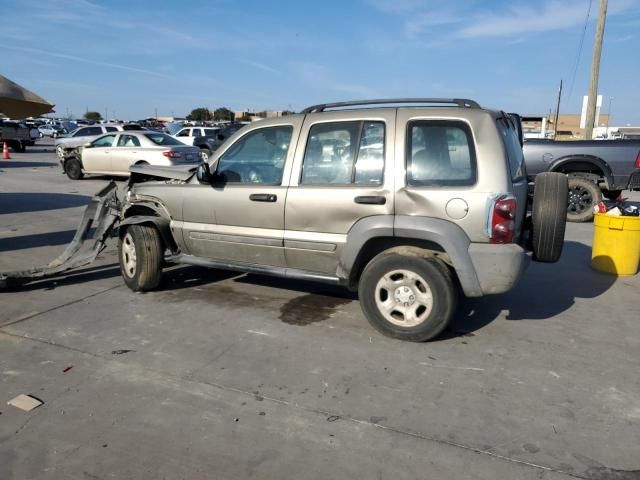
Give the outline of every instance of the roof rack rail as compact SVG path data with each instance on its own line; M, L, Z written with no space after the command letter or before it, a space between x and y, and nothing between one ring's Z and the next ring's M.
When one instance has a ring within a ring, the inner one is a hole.
M398 104L402 103L409 104L415 103L426 104L451 104L463 108L481 108L478 103L470 99L452 98L393 98L389 99L382 99L362 100L330 103L314 105L304 109L300 113L305 113L321 112L329 108L333 108L368 105L393 104Z

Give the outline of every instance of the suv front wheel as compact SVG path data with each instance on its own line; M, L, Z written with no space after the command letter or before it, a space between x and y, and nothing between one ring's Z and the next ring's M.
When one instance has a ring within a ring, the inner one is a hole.
M380 254L369 263L361 275L358 292L361 306L365 315L372 326L385 335L404 340L419 342L430 340L440 334L446 327L452 318L456 308L457 295L450 270L442 261L436 258L387 252Z
M148 291L157 287L161 279L164 248L158 231L154 226L133 224L127 227L120 234L120 239L118 245L118 253L121 272L126 285L133 291Z

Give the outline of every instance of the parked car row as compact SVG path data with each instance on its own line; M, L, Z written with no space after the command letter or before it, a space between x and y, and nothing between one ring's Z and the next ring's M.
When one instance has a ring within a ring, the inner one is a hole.
M126 176L130 174L129 168L133 165L144 165L167 166L182 164L197 164L199 160L199 148L185 145L174 138L163 133L146 130L132 131L118 130L102 136L78 146L60 160L63 170L71 180L79 180L86 174Z

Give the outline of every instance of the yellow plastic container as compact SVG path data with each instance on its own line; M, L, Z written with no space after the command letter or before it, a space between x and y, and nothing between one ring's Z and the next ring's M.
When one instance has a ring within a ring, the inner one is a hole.
M595 214L594 223L594 231L592 253L592 267L600 271L616 275L633 275L637 273L640 260L640 217L618 216L608 216L604 214Z

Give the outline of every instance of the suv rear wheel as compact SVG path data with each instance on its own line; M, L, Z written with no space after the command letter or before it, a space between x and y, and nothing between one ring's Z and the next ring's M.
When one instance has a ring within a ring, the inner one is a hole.
M157 287L161 281L163 256L164 251L158 229L148 225L130 225L121 233L118 245L118 253L121 272L126 285L133 291L148 291Z
M439 259L413 255L405 255L388 251L377 256L367 265L361 276L358 290L361 307L370 324L384 335L404 340L419 342L430 340L440 334L449 323L455 311L457 295L449 268Z

